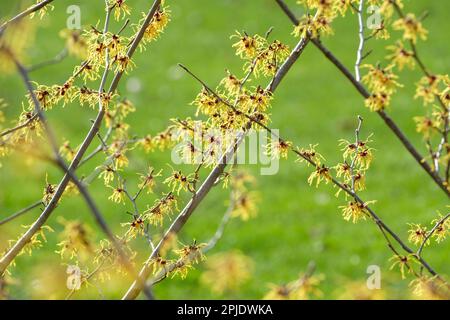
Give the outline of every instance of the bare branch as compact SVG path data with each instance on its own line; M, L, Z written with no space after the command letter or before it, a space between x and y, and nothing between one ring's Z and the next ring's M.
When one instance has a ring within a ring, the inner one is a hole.
M53 65L58 63L62 61L67 57L68 53L68 49L65 47L53 58L46 61L41 62L37 64L31 66L27 68L27 71L30 73L47 66Z
M157 257L159 251L172 234L176 234L180 231L197 207L215 184L217 180L223 172L228 162L232 157L235 151L245 137L246 133L242 131L236 138L236 142L233 146L229 148L210 173L199 189L174 221L147 260L140 272L138 278L130 287L122 299L134 299L139 295L142 285L151 274L151 264L153 259ZM270 84L267 86L267 90L274 92L283 78L298 59L304 50L307 39L302 38L283 64L278 70ZM248 121L247 128L251 127L252 121Z
M450 213L448 213L448 214L439 220L432 229L428 232L426 236L422 242L416 254L420 258L424 247L427 242L440 226L442 226L449 217L450 219Z
M40 206L43 204L42 201L39 201L32 204L31 205L20 210L6 218L0 221L0 226L5 224L19 217L35 208Z
M55 208L70 180L69 172L75 172L76 169L84 154L90 145L100 128L105 112L100 100L99 112L78 151L68 168L67 172L62 179L57 188L54 195L42 213L30 228L0 260L0 274L2 274L31 238L45 223ZM128 52L129 59L133 55L139 43L142 39L146 28L150 22L161 2L161 0L155 0L147 16L146 21L141 27ZM118 72L115 76L110 87L109 93L114 92L119 84L122 73ZM106 77L104 75L102 82L104 86ZM105 26L108 26L108 21L105 21Z
M423 161L424 158L412 144L403 132L384 110L377 111L377 113L382 119L416 161L420 165L447 196L450 197L450 192L442 180L437 173L433 171L426 161ZM323 45L320 39L313 38L311 41L344 75L354 86L364 99L367 99L371 94L366 90L364 86L360 84L352 74L334 54ZM282 0L274 0L279 4L281 8L296 26L299 22L299 21Z
M360 68L361 63L363 59L364 43L365 43L364 28L363 14L364 4L364 0L360 0L358 9L357 13L358 19L359 29L358 33L359 37L359 45L357 51L357 58L355 64L355 76L357 81L359 82L361 81Z
M32 6L20 13L14 17L3 23L0 27L0 36L7 27L10 24L15 23L20 20L29 15L41 9L47 5L54 1L55 0L44 0Z

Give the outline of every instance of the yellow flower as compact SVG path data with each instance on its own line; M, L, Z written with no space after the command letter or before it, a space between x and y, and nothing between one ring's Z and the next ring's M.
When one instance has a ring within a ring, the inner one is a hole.
M345 16L345 14L349 8L350 8L358 2L357 0L340 0L335 2L336 4L336 10L343 16Z
M381 39L386 40L390 38L390 34L384 23L384 21L382 21L379 27L375 27L373 30L371 34L371 36L375 37L375 39Z
M38 15L40 19L44 19L43 18L49 11L53 11L54 10L54 6L50 4L47 4L38 10L30 14L30 18L34 18L37 14ZM39 0L35 0L36 4L38 4L43 1Z
M423 99L424 105L431 103L442 94L445 94L447 92L450 82L448 75L431 75L429 76L423 76L420 80L416 85L417 86L416 93L414 98L418 98L420 97ZM441 86L444 87L441 93Z
M220 294L224 292L238 290L251 276L253 268L253 261L248 257L238 251L233 251L229 252L219 253L208 258L205 271L201 277L201 281L210 287L213 292Z
M340 206L344 220L348 221L352 220L353 223L357 223L360 219L364 220L370 215L367 209L368 205L375 202L376 201L369 201L362 204L356 201L351 201L345 206Z
M260 86L256 87L253 93L251 93L242 105L243 111L247 113L252 113L255 111L265 112L269 108L271 100L273 99L272 94L270 91L264 89Z
M133 61L125 54L126 55L117 55L112 62L116 64L116 68L115 72L123 72L127 73L127 72L132 70L135 65Z
M121 119L125 118L131 113L135 112L136 110L135 106L133 104L130 100L126 99L124 99L122 100L116 104L115 109L118 113Z
M46 185L43 192L43 197L42 202L46 205L48 205L52 199L56 191L57 185L55 184L51 184L46 181ZM47 181L47 178L46 179Z
M232 35L231 38L238 38L238 41L231 46L236 49L236 54L243 59L253 59L257 54L264 42L264 39L258 35L252 36L247 35L246 33L242 34L237 31L236 30L236 34Z
M145 137L139 140L136 144L136 146L141 146L146 153L148 153L154 150L156 146L155 145L154 140L153 140L151 135L146 135Z
M441 299L448 300L448 288L445 288L445 284L440 283L436 281L435 277L429 277L423 275L411 281L409 285L412 289L414 295L423 299L428 300Z
M366 281L347 281L342 288L340 285L337 295L337 299L348 300L386 300L386 293L381 289L369 289L367 285Z
M64 39L66 39L66 47L69 53L70 54L77 57L81 59L86 59L88 54L88 45L85 39L79 30L63 29L65 30L60 31L59 35Z
M126 151L124 150L120 151L118 151L114 152L112 156L113 158L115 168L120 168L128 166L129 161L125 154Z
M306 300L310 299L314 297L319 297L323 295L321 291L318 287L325 277L321 274L315 275L304 275L300 274L298 279L295 280L284 285L279 285L269 284L270 291L265 295L263 299L270 300Z
M403 31L403 39L413 41L411 42L416 43L418 37L423 40L426 40L428 31L423 27L421 22L417 20L414 14L408 13L405 17L397 20L392 24L393 29Z
M147 193L153 193L153 190L156 184L155 178L161 176L162 169L159 172L155 173L155 169L153 167L149 167L147 174L143 175L144 174L140 174L140 184L137 186L141 189L147 188Z
M55 251L63 257L67 256L71 259L76 258L87 258L89 254L93 253L92 243L90 239L91 235L90 236L91 231L86 225L81 222L77 220L70 220L68 221L60 217L59 222L65 227L61 235L63 240L57 245L60 247L59 251Z
M411 69L414 69L415 63L414 57L414 53L411 51L406 49L403 44L402 41L397 41L395 45L388 46L387 49L393 52L389 55L385 57L391 60L393 64L394 64L401 70L406 66Z
M320 35L320 31L313 16L309 14L305 14L300 18L299 23L295 26L293 31L292 33L295 37L299 37L304 38L308 36L308 34L310 34L312 38L316 38Z
M371 148L365 147L367 148L363 148L360 150L358 152L355 159L355 164L359 166L361 169L366 170L369 168L371 163L373 159L372 148Z
M183 159L183 163L196 164L198 164L202 162L203 158L203 154L201 149L201 145L202 144L198 143L200 148L198 148L190 141L184 141L179 147L177 151L178 151L182 159ZM212 159L210 160L214 160L215 156L215 150L209 150Z
M405 256L395 255L388 260L393 261L394 261L391 266L389 270L395 269L393 268L398 267L401 273L402 279L406 279L406 275L407 271L408 273L412 272L412 270L409 264L411 261L408 256Z
M108 199L116 203L125 203L125 199L126 193L125 195L125 190L122 183L119 183L117 187L113 188L114 187L109 187L113 189L113 193L112 194Z
M40 105L42 109L46 110L50 110L56 103L54 92L51 87L50 87L43 85L37 85L36 83L37 87L34 91L34 94ZM30 106L31 109L34 109L34 104L33 99L31 94L27 94L28 100L28 102Z
M128 229L125 234L126 239L131 239L135 238L140 235L144 235L145 231L145 222L143 218L141 217L134 217L132 222L124 223L121 225L124 226L128 227Z
M410 228L408 231L409 235L408 240L414 244L417 245L421 245L427 236L427 232L426 227L424 227L419 224L409 224ZM425 245L429 244L429 241L426 242Z
M182 248L178 250L174 250L175 254L179 255L179 259L185 261L189 263L197 263L206 259L205 255L202 252L202 248L206 247L206 243L199 243L198 245L196 240L194 240L194 242L190 245L186 245L182 247Z
M321 161L326 159L319 153L314 149L317 147L317 144L315 145L310 144L308 148L304 148L298 149L299 154L300 153L306 158L313 162L318 166L322 165L321 164ZM296 161L301 162L299 163L306 162L309 167L310 163L305 158L299 157Z
M172 175L165 179L164 183L168 185L172 190L172 192L177 192L175 193L179 194L181 190L187 191L190 190L190 181L188 176L184 175L181 171L177 171L173 170Z
M308 182L311 186L314 182L315 179L316 181L316 187L318 187L321 182L324 181L327 185L330 180L331 182L331 176L329 172L329 168L328 168L324 165L320 165L322 166L317 166L314 172L310 175L308 179Z
M354 187L355 191L360 191L365 189L365 175L361 172L356 172L354 176Z
M144 219L149 221L149 223L155 226L162 226L164 219L167 215L169 218L175 208L177 210L177 202L175 198L171 192L161 199L156 200L155 204L151 207L147 207L147 209L144 213Z
M292 146L292 142L276 139L277 140L271 142L265 146L266 149L265 154L269 156L273 159L285 158L286 159L288 155L288 153Z
M432 119L428 117L417 116L413 118L416 123L416 130L418 133L422 133L425 139L427 139L431 137L431 136L438 127L438 123L437 123Z
M253 192L243 192L236 195L234 202L234 207L232 213L231 212L232 217L239 217L245 221L255 216L256 216L257 210L256 202L258 201L257 193Z
M339 179L342 176L344 179L344 181L347 181L351 179L351 174L350 165L346 162L342 163L341 163L334 167L334 168L336 171L336 175Z
M105 165L107 166L104 166L102 171L99 176L99 177L104 179L104 183L105 185L109 185L114 179L115 174L115 170L109 165Z
M76 150L71 148L70 145L70 143L67 139L60 148L59 152L60 152L61 155L69 161L72 161L75 156L76 152Z
M203 88L201 92L198 94L196 98L191 104L197 106L197 111L196 115L200 114L198 113L204 114L210 116L219 111L225 108L219 98L218 98L207 90L206 88Z
M169 272L168 266L172 265L174 263L170 260L168 260L161 257L157 257L150 262L152 269L152 271L153 275L157 275L158 273L163 272L164 274L168 274Z
M231 182L231 186L232 186L234 190L245 191L247 190L247 185L254 185L256 182L256 178L247 172L243 170L238 170L237 172L233 172L228 174L228 176Z
M141 48L147 43L156 40L164 30L170 20L170 10L166 7L161 7L154 15L150 23L145 30L145 31L142 43ZM140 28L144 22L146 15L144 12L143 17L137 26L135 26L136 33Z
M241 80L240 80L234 75L229 72L231 71L226 70L227 74L227 76L221 80L220 84L226 89L229 95L235 95L239 92L241 85Z
M369 89L374 92L383 92L390 95L395 92L397 87L403 86L397 82L398 76L392 72L393 64L390 65L385 68L379 66L375 66L367 64L360 67L364 68L368 68L369 70L367 74L362 78L363 83L368 84Z
M38 231L35 233L33 235L27 243L21 250L19 254L20 255L28 253L31 257L31 255L34 249L38 249L42 247L43 246L43 242L47 242L47 238L46 237L45 232L54 232L54 230L49 226L45 225L41 227L40 227ZM10 247L12 247L12 245L17 241L11 240L9 242ZM22 225L23 228L28 229L30 228L30 226ZM20 235L19 240L21 237Z
M171 131L171 130L170 126L167 130L156 135L153 139L152 144L156 147L157 147L162 151L174 144L172 143L174 142L173 138L173 135Z
M365 98L365 104L371 111L376 112L384 110L389 104L390 102L390 95L387 94L383 92L379 92L381 93L374 93L370 95L366 100Z
M114 16L117 21L121 20L122 19L126 16L131 14L131 10L129 6L124 2L127 0L110 0L109 6L114 6Z
M439 217L433 220L431 223L434 227L440 220L441 222L435 230L432 237L435 239L437 243L439 243L446 239L449 233L450 227L450 219L446 219L444 222L442 219L443 218L441 214L439 214Z

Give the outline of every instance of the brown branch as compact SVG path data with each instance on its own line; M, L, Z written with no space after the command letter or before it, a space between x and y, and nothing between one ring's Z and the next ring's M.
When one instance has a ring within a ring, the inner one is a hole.
M3 23L0 27L0 36L1 36L3 32L7 27L10 24L15 23L25 17L39 10L54 1L55 0L44 0L30 7L22 12L18 14L14 17Z
M416 161L428 174L447 196L450 197L450 191L436 172L432 170L428 163L423 160L424 158L417 150L394 121L384 110L381 110L376 112L382 119ZM367 91L363 85L359 83L349 70L342 64L333 53L325 47L319 39L313 38L311 41L344 75L353 85L365 100L372 95ZM298 25L299 21L282 0L275 0L288 17L290 18L294 25Z
M340 182L330 175L329 174L331 182L351 197L357 202L364 207L375 222L382 230L386 239L386 232L409 254L413 254L420 264L430 273L448 286L447 282L441 277L435 271L420 255L416 255L414 251L406 245L396 233L390 229L372 209L367 205L365 201L361 199L354 189L353 163L351 164L352 184L351 189ZM313 159L299 151L296 147L292 146L290 150L297 155L316 168L320 167ZM287 141L280 137L279 135L275 134L273 130L258 121L253 121L266 130L274 138L287 145ZM362 118L358 116L358 126L355 131L356 145L358 145L359 139L359 134L362 122ZM188 69L184 67L186 71L190 74L197 80L208 88L208 86ZM394 253L398 255L397 251L394 248L389 240L387 238L389 247ZM220 98L226 106L232 107L230 103L224 99ZM213 94L218 97L219 95L213 91ZM251 115L246 118L252 119Z
M416 254L419 258L421 255L424 247L427 242L436 231L438 228L444 224L446 220L450 218L450 213L447 214L447 215L440 219L430 231L431 232L428 232L426 236L422 242Z
M68 55L68 49L65 47L54 57L51 59L32 65L27 68L27 71L31 73L37 70L45 67L48 66L56 64L64 60Z
M230 148L226 152L219 161L219 162L213 169L200 187L174 221L148 258L141 270L138 277L133 283L123 297L124 300L134 299L139 295L142 285L151 274L151 266L152 262L158 255L159 251L172 234L177 234L183 227L197 207L214 186L217 180L223 172L228 162L234 154L236 149L247 135L243 130L236 138L236 143ZM302 38L275 75L271 83L267 86L267 90L274 92L283 78L303 52L307 39ZM251 127L252 122L247 123L247 130Z
M236 203L233 198L233 191L230 192L230 203L223 216L220 223L213 236L207 241L207 245L200 250L204 254L214 248L223 235L224 230L229 221L230 221L231 215L235 207ZM157 284L166 279L169 274L178 268L183 267L186 263L190 263L192 261L186 261L186 259L180 259L175 262L165 267L154 276L147 281L147 286L151 288L153 285ZM197 257L190 257L195 259Z
M0 226L5 224L19 217L37 207L38 207L43 204L41 200L38 201L20 210L6 218L0 221Z
M0 260L0 274L3 274L6 269L29 241L34 234L43 226L55 208L68 184L70 180L70 173L75 171L78 165L89 146L99 130L105 113L105 110L100 96L99 111L91 127L77 153L68 168L67 172L62 179L57 188L54 195L42 213L29 229L4 256ZM162 0L155 0L147 16L146 21L141 27L128 52L128 57L131 58L143 36L148 25L160 4ZM110 93L114 92L119 84L122 73L118 72L115 76L112 82L109 92ZM102 88L105 85L108 68L105 68L105 70L100 87ZM109 14L111 10L108 10L107 19L105 19L105 29L107 28L109 21ZM109 63L107 61L105 67L107 67ZM101 94L103 90L99 90L99 94ZM108 55L106 55L106 60L108 59Z
M6 130L0 133L0 137L2 137L8 135L28 126L31 123L38 118L38 116L35 112L29 119L28 118L25 122L14 127Z
M26 69L16 60L16 65L26 85L28 91L31 97L35 107L35 112L38 116L46 134L56 159L55 161L60 168L68 175L79 191L82 195L100 227L107 236L117 251L123 264L131 271L132 267L122 247L108 226L103 216L98 209L89 193L87 191L85 187L66 164L59 154L58 147L56 139L44 114L35 95ZM21 250L21 240L23 243L25 237L21 237L13 246L8 253L17 250ZM35 223L29 229L26 233L35 234L41 227ZM3 263L3 257L0 262Z

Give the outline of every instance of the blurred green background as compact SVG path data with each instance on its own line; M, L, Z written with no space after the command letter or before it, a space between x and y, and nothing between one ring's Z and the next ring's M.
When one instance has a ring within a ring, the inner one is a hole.
M236 219L229 224L223 237L211 254L237 248L255 261L255 268L251 279L237 291L220 295L214 294L199 280L203 267L199 265L186 280L168 279L155 287L155 295L161 299L229 298L258 299L264 297L270 283L282 284L295 279L311 260L317 264L317 272L326 275L321 287L323 298L339 298L350 282L365 283L367 265L380 265L382 272L382 287L390 298L409 298L408 281L402 281L399 272L389 270L391 254L377 228L369 221L354 224L344 221L338 208L345 200L333 197L335 190L330 186L310 187L306 182L311 169L290 159L281 162L278 174L271 176L260 176L258 166L247 166L257 177L260 200L258 217L247 222ZM375 159L367 177L367 190L362 193L364 199L377 201L372 208L406 241L409 222L429 224L438 210L445 211L448 200L395 138L379 117L367 111L360 96L343 76L311 44L279 86L273 103L271 127L279 129L282 136L301 146L319 143L318 149L331 165L340 160L339 138L352 139L358 113L365 119L361 135L374 134ZM263 34L271 27L275 27L272 36L294 47L297 40L291 35L292 25L273 0L178 0L167 2L172 11L172 20L160 40L148 46L147 50L135 55L136 68L121 82L119 91L136 105L137 111L128 118L132 135L155 134L167 126L170 118L193 116L196 109L189 105L200 89L197 83L176 66L180 62L189 67L208 83L217 84L224 75L225 68L241 75L242 61L234 54L229 37L237 30ZM29 164L19 153L2 160L3 166L0 170L0 219L41 198L47 171L51 182L56 183L61 177L60 172L41 162ZM58 34L65 26L67 6L75 4L80 6L84 28L103 20L103 1L56 0L54 12L39 22L36 43L29 52L28 65L54 57L65 45ZM418 15L427 10L430 14L423 24L430 31L428 41L418 43L421 56L432 71L440 73L448 73L448 1L405 1L405 9ZM18 298L40 298L39 289L52 274L65 273L55 249L58 241L57 232L49 236L49 243L30 257L21 255L12 271L17 283L10 288L12 296ZM400 82L406 85L394 97L389 112L417 147L425 152L424 145L416 131L412 117L426 112L420 102L412 99L420 72L407 70L400 73ZM201 242L209 239L217 227L226 207L227 191L216 187L208 196L189 221L180 236L181 241L188 243L194 238ZM60 137L70 139L73 145L80 143L96 111L74 105L53 109L47 116ZM334 22L335 36L324 38L324 42L352 71L358 43L356 16L350 13ZM111 194L98 179L89 188L116 233L123 232L119 222L129 221L128 207L114 205L106 198ZM8 120L16 119L24 99L24 87L18 75L0 76L0 96L10 105L4 110ZM168 173L166 163L170 162L170 152L145 154L131 151L128 183L134 187L137 180L136 171L143 172L149 164ZM62 228L56 221L58 216L86 221L96 228L81 197L64 199L48 222L58 232ZM31 74L33 80L48 85L63 83L79 60L69 57L59 64L41 69ZM434 243L425 250L425 257L442 275L450 272L448 257L450 246L448 241L437 247ZM37 209L22 218L0 228L0 249L6 247L8 239L13 239L39 214ZM373 63L383 60L387 53L384 47L397 39L400 33L394 33L390 40L370 41L366 46L373 50L367 61ZM121 284L111 283L99 284L107 298L119 298L124 292L127 282ZM140 11L146 11L152 1L129 0L135 23ZM0 17L10 16L19 9L17 3L2 1L0 5ZM90 288L76 294L73 298L98 298L97 289ZM98 156L91 164L80 169L80 177L102 162L103 156ZM140 92L129 92L126 85L130 78L142 85ZM139 259L144 259L150 251L142 240L136 244L139 248ZM154 201L154 196L145 196L139 201L142 208ZM299 15L303 9L293 1L286 1ZM55 292L54 298L64 297L65 292Z

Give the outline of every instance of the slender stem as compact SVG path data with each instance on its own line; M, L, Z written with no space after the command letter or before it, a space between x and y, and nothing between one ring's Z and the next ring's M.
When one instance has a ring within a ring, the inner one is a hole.
M382 119L416 161L420 165L447 196L450 197L450 191L436 172L434 172L426 161L423 161L424 157L421 155L394 121L384 110L381 110L376 112ZM352 74L334 54L323 45L320 39L313 38L311 41L323 54L327 58L335 65L354 86L364 99L367 99L371 95L362 84L358 82ZM299 21L282 0L275 0L284 12L291 20L296 26L299 22Z
M354 187L350 188L340 182L330 175L330 179L333 184L342 190L365 208L371 217L380 228L381 226L384 236L386 231L402 248L405 251L409 254L414 254L414 251L405 244L398 235L391 230L369 206L367 206L366 202L360 198L354 190ZM414 256L423 267L434 276L437 276L439 280L448 285L444 279L440 277L432 267L423 259L419 256L415 255ZM300 152L297 148L291 146L290 150L297 155L316 168L320 167L314 160ZM287 143L286 141L278 135L271 129L265 125L255 121L255 123L259 125L270 133L273 137L281 142ZM359 139L359 134L362 123L362 118L358 116L359 123L355 132L356 140L356 145L358 145ZM204 83L199 78L186 68L185 68L191 75L201 83ZM220 99L228 106L232 108L231 104L224 99ZM389 247L393 249L394 253L397 253L391 244ZM354 178L352 172L352 186L354 183ZM213 92L214 96L219 96L217 93ZM249 120L253 118L248 115Z
M359 82L361 81L360 68L361 63L363 58L363 53L365 40L364 31L363 11L364 7L364 0L360 0L358 10L357 12L359 28L358 34L359 36L359 45L357 51L357 58L355 64L355 76L357 81Z
M355 145L356 151L354 156L350 165L351 183L351 190L354 194L355 190L355 177L354 168L357 157L357 154L359 146L359 135L361 128L363 120L363 118L362 117L358 115L358 125L356 129L355 130Z
M55 208L68 184L70 180L70 172L75 172L78 165L100 128L105 112L100 100L99 112L78 151L71 163L66 173L60 182L56 190L54 195L42 213L30 228L0 260L0 274L3 274L6 269L29 241L34 234L43 226ZM146 21L141 27L128 52L128 56L131 57L144 35L145 30L161 2L161 0L155 0L147 16ZM109 93L114 92L119 84L122 73L118 72L115 76L110 87Z
M73 182L76 186L84 198L87 204L101 228L113 244L119 255L123 264L132 271L132 267L127 257L120 244L108 226L103 216L98 209L89 193L87 191L85 187L79 180L71 169L67 167L60 155L58 145L54 134L41 108L34 92L26 69L16 60L16 65L25 83L29 93L35 106L35 112L38 116L46 134L52 149L58 165ZM23 241L23 237L17 241L8 253L13 252L16 250L21 250L21 241ZM37 232L40 228L39 224L34 223L25 234ZM3 266L3 257L0 262Z
M442 226L449 217L450 219L450 213L447 214L447 215L440 219L430 231L431 232L428 232L426 236L422 242L416 254L420 258L424 247L427 242L440 226Z
M58 63L62 61L67 57L68 53L68 49L65 47L53 58L46 61L41 62L31 66L27 68L27 71L31 73L32 72L47 66L53 65Z
M223 172L229 160L233 156L235 151L245 137L246 133L242 132L236 136L236 143L228 149L210 173L198 190L193 196L168 229L149 257L139 273L139 277L134 281L122 299L127 300L137 298L141 290L142 285L150 275L152 270L152 265L153 259L157 257L159 251L166 242L173 234L177 234L183 227L197 207L215 185L217 180ZM272 94L277 88L279 84L294 63L301 55L305 47L306 39L302 38L283 64L278 70L270 84L266 87ZM250 120L246 128L250 128L252 123Z
M23 128L27 127L27 126L38 118L38 116L36 113L31 116L31 117L21 124L18 125L12 128L6 130L0 133L0 137L2 137L10 134Z
M39 10L54 1L55 0L44 0L30 7L22 12L18 14L14 17L3 23L0 27L0 36L9 24L15 23L22 19L23 18Z
M207 243L205 247L201 249L202 253L204 254L213 249L217 245L218 241L222 238L224 230L229 221L230 221L231 215L235 207L236 203L233 196L234 191L230 191L230 203L223 216L219 225L214 234ZM150 287L161 282L162 280L166 279L169 274L178 268L191 261L185 261L182 259L180 259L175 262L159 271L157 274L147 281L147 286Z
M0 221L0 226L5 224L19 217L35 208L40 206L43 204L42 201L38 201L20 210L6 218Z

